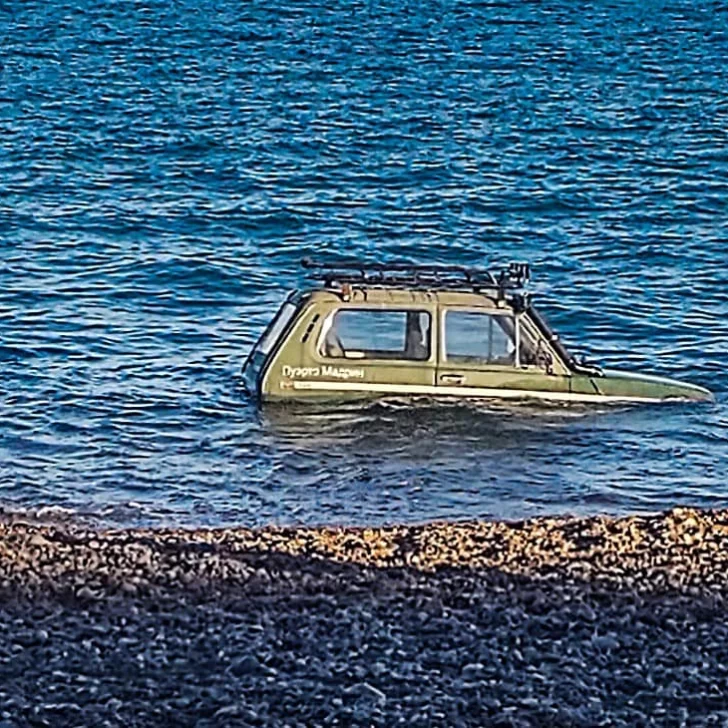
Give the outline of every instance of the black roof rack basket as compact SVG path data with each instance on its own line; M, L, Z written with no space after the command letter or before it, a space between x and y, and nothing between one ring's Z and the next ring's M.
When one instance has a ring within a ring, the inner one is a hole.
M404 287L409 288L468 290L480 291L485 290L498 290L502 297L507 291L521 290L530 278L530 266L525 263L511 263L495 275L490 270L453 265L422 265L406 263L373 263L355 262L324 263L306 258L301 261L303 268L318 273L317 278L322 279L327 287L345 283L355 285Z

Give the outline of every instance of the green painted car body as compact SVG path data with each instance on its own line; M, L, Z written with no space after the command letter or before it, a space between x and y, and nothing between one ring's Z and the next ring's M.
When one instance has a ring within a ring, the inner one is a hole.
M712 393L702 387L660 377L602 369L577 363L530 303L530 299L491 276L487 285L438 286L439 279L395 276L393 282L385 276L352 278L337 280L330 276L322 286L291 293L251 352L243 368L244 387L259 401L314 401L395 397L529 399L552 403L659 402L680 400L713 401Z

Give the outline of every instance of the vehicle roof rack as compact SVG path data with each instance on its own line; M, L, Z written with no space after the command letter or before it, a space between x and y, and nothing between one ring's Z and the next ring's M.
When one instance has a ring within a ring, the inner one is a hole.
M406 263L371 263L355 262L325 263L305 258L300 262L305 269L318 272L326 287L333 287L338 284L347 284L383 287L400 287L426 289L472 290L478 292L486 290L496 290L502 299L508 291L519 291L523 289L530 278L530 266L526 263L511 263L495 275L490 270L453 265L421 265Z

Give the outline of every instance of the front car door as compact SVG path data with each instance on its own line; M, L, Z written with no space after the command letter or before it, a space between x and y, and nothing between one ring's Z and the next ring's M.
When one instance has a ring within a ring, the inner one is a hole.
M455 396L509 398L568 399L569 385L568 371L525 314L517 314L510 308L446 305L440 307L438 317L440 329L438 359L436 378L438 393Z

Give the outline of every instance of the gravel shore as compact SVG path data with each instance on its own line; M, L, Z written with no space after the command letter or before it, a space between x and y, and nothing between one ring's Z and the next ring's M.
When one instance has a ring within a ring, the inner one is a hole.
M653 516L461 523L382 528L293 528L194 530L90 530L78 524L38 524L3 515L0 529L0 726L236 726L240 725L481 726L726 726L728 717L728 512L680 509Z

